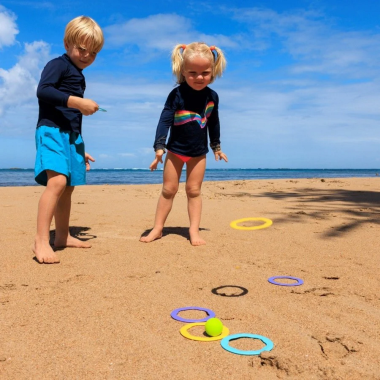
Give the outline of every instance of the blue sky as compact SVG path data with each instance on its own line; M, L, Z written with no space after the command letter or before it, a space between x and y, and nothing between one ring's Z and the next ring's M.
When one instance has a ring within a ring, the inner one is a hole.
M94 18L104 30L105 46L92 66L84 70L87 83L86 97L92 98L109 111L84 118L83 133L87 151L97 159L94 168L147 168L154 157L152 145L158 120L167 96L175 84L171 74L170 53L174 44L201 41L224 49L228 63L224 76L210 86L219 93L222 149L229 156L229 163L215 162L209 152L208 168L380 168L380 20L380 2L376 0L348 1L327 0L197 1L150 0L145 2L97 1L0 1L0 168L16 167L33 168L35 154L34 135L38 112L37 100L35 94L41 71L47 61L64 53L62 40L65 26L72 18L83 14Z

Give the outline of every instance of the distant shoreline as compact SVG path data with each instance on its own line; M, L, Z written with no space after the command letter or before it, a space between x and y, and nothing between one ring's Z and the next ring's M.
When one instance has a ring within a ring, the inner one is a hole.
M298 180L303 178L307 179L314 178L375 178L379 177L380 169L206 169L204 181L232 181L255 180L261 179L265 180L286 179ZM153 172L148 169L91 169L87 174L87 185L126 185L161 184L163 171L159 170ZM36 186L33 169L11 168L13 169L0 169L0 187ZM186 170L183 170L180 180L181 183L186 181Z
M239 170L246 171L339 171L379 171L380 173L380 168L360 168L356 169L350 168L206 168L206 171L235 171ZM146 171L150 171L150 168L95 168L90 171L139 171L137 170ZM0 168L0 171L34 171L34 168L26 168L13 167L9 168ZM160 168L156 170L163 170L163 168ZM186 169L186 166L183 167Z

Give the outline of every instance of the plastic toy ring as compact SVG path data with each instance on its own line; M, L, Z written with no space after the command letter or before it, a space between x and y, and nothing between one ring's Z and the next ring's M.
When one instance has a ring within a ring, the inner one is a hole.
M188 331L191 328L195 326L205 326L206 322L202 322L200 323L192 323L184 325L180 330L181 335L189 339L199 341L213 341L220 340L228 336L229 332L229 329L225 326L223 326L223 328L222 332L219 336L211 337L203 337L191 335Z
M230 225L232 228L240 230L255 230L267 228L273 224L272 220L265 218L243 218L231 222ZM264 221L264 224L256 226L246 227L237 225L240 223L246 222L248 221Z
M245 288L240 286L230 285L225 285L215 288L213 288L211 292L216 295L220 296L229 297L239 297L244 295L248 293L248 289ZM224 293L218 293L218 289L219 290L225 288L237 288L241 290L242 292L239 294L234 294L228 295Z
M172 311L171 316L174 319L183 322L187 323L196 322L205 322L209 319L215 317L216 314L211 310L209 309L198 307L193 306L189 307L185 307L176 309ZM186 310L200 310L205 312L209 315L208 316L202 319L186 319L178 316L178 313Z
M244 333L240 334L237 334L231 335L222 339L221 344L222 347L226 350L232 353L242 355L259 355L261 352L266 351L270 351L272 350L274 346L273 342L269 339L263 336L259 335ZM232 340L240 339L241 338L247 338L258 339L262 341L265 345L262 349L258 350L246 351L237 349L230 346L229 347L229 342Z
M296 277L288 276L273 276L268 279L269 282L275 285L284 286L298 286L303 284L305 282L301 279ZM295 283L281 283L274 280L276 279L288 279L298 281Z

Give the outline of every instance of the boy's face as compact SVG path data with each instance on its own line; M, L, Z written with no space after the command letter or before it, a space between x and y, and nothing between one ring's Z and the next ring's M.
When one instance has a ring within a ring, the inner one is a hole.
M67 52L67 54L71 60L78 68L83 69L84 69L89 66L93 63L98 53L89 51L84 45L72 45L65 42L65 48Z

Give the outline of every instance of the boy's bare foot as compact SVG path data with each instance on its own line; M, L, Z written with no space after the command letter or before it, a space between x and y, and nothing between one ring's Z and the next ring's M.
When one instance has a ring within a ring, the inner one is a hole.
M200 237L199 232L199 230L192 232L190 229L189 231L190 237L190 241L191 245L195 246L204 245L206 244L206 241Z
M142 242L148 243L161 238L162 236L162 230L155 229L153 228L150 233L146 236L143 236L138 240Z
M54 247L57 248L91 248L91 244L88 243L84 241L78 239L70 235L68 235L66 239L58 239L56 238L54 242Z
M40 264L47 263L45 264L50 264L59 263L60 261L59 257L56 254L50 245L51 244L45 243L41 243L37 244L36 242L31 246L33 253L34 253L37 260Z

